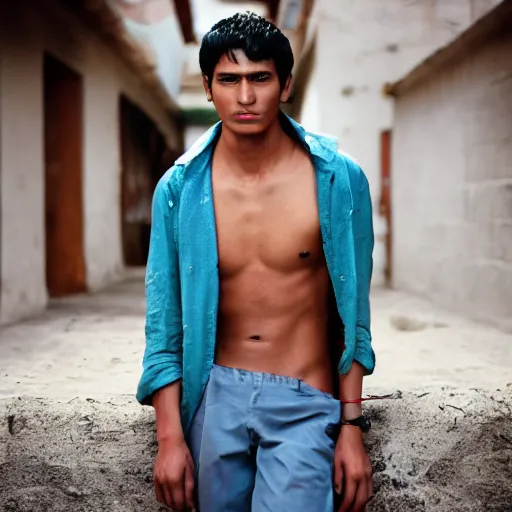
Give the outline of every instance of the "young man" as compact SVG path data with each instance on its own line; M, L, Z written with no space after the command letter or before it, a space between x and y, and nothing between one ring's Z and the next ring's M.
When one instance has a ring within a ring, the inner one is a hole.
M154 194L151 244L147 272L147 344L137 398L141 403L155 406L159 448L154 470L156 499L177 511L198 507L203 512L281 511L328 512L334 511L333 487L341 497L340 511L362 512L372 493L371 466L362 442L367 425L360 406L363 375L371 373L375 365L369 326L369 296L373 242L371 204L367 180L358 165L338 152L336 140L310 134L280 111L280 103L289 99L293 58L289 42L274 25L248 12L221 21L204 37L199 57L208 101L213 101L222 122L211 129L161 179Z

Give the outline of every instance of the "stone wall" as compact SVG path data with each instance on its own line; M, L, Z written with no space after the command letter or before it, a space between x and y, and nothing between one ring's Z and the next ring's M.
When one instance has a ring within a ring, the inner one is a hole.
M384 83L397 80L439 47L452 39L500 0L434 0L415 2L404 0L389 0L378 2L374 0L318 0L312 13L310 30L316 30L316 39L301 108L301 122L310 130L333 134L339 138L340 147L360 162L368 177L375 207L374 221L376 238L374 257L374 284L384 283L386 221L378 213L381 185L380 132L393 128L393 103L381 93Z
M476 51L440 70L396 100L395 126L392 174L394 281L396 287L428 297L438 305L445 306L478 320L489 322L508 331L512 330L512 61L512 33L490 39Z

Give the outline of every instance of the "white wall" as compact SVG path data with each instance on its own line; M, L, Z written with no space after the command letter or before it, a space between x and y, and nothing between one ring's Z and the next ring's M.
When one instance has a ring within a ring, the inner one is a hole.
M248 1L228 2L220 0L190 0L194 23L194 29L198 39L200 41L206 32L217 22L238 12L250 11L262 16L266 16L267 12L267 8L263 2L253 1Z
M152 96L140 81L101 41L65 12L50 12L36 3L24 0L10 9L10 15L0 4L0 111L1 235L1 296L0 323L12 322L44 310L47 300L45 250L43 94L43 52L48 51L83 77L84 94L83 169L84 242L87 288L95 291L118 278L122 269L120 164L119 97L123 92L152 118L174 149L178 149L180 142L177 129L171 117Z
M23 45L6 47L5 40L8 29L0 24L0 44L3 50L0 54L0 115L1 239L0 267L1 271L0 321L37 313L44 308L47 299L44 255L45 251L44 178L43 139L41 135L43 130L41 72L42 65L40 51L36 44L28 41Z
M187 151L211 126L195 125L190 125L185 128L184 141L185 151Z
M99 60L89 63L84 83L84 209L85 262L86 260L87 282L89 290L97 290L118 276L123 266L120 207L121 203L121 180L119 118L118 103L120 94L118 80L115 70L107 69L104 62Z
M197 108L214 109L214 106L212 102L208 102L208 101L204 90L200 82L199 86L194 90L185 91L180 94L179 99L180 108L184 109Z
M380 194L380 132L392 126L392 102L382 95L383 84L398 79L438 47L448 41L468 26L473 17L498 0L432 0L417 2L406 0L356 0L317 0L311 21L317 32L316 48L311 76L305 93L301 121L310 130L331 133L339 138L341 148L360 162L369 179L376 213ZM374 218L376 236L374 284L381 284L384 279L385 254L384 237L386 230L384 219L376 214Z
M183 34L176 12L174 0L109 0L110 5L123 17L126 29L144 48L156 67L157 74L168 93L174 98L179 93L186 53Z
M393 273L396 286L428 297L439 304L456 310L476 319L490 322L508 331L512 330L512 33L506 37L487 43L477 52L435 74L396 101L393 178L394 246Z

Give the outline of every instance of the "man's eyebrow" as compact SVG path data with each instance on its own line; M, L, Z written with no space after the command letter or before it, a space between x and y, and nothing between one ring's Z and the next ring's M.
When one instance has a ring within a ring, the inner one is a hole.
M251 77L257 75L270 75L273 73L270 71L266 70L262 70L260 71L256 71L248 73L226 72L219 72L215 75L218 77Z

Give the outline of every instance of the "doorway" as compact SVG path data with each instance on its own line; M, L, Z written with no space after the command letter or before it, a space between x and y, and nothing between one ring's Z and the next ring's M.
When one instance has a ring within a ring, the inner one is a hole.
M46 277L49 296L56 297L85 291L86 287L83 239L82 159L83 93L82 77L49 54L44 56L44 127L45 181L46 261Z
M159 179L176 157L167 146L164 139L151 120L140 108L124 96L121 96L119 102L119 112L121 159L122 168L121 179L121 187L122 237L124 262L126 266L144 266L148 259L151 224L151 208L153 192Z
M381 192L379 214L385 218L386 227L385 240L385 262L384 275L386 285L391 285L392 279L392 242L391 187L391 154L392 130L385 130L381 132L380 144L381 160Z

